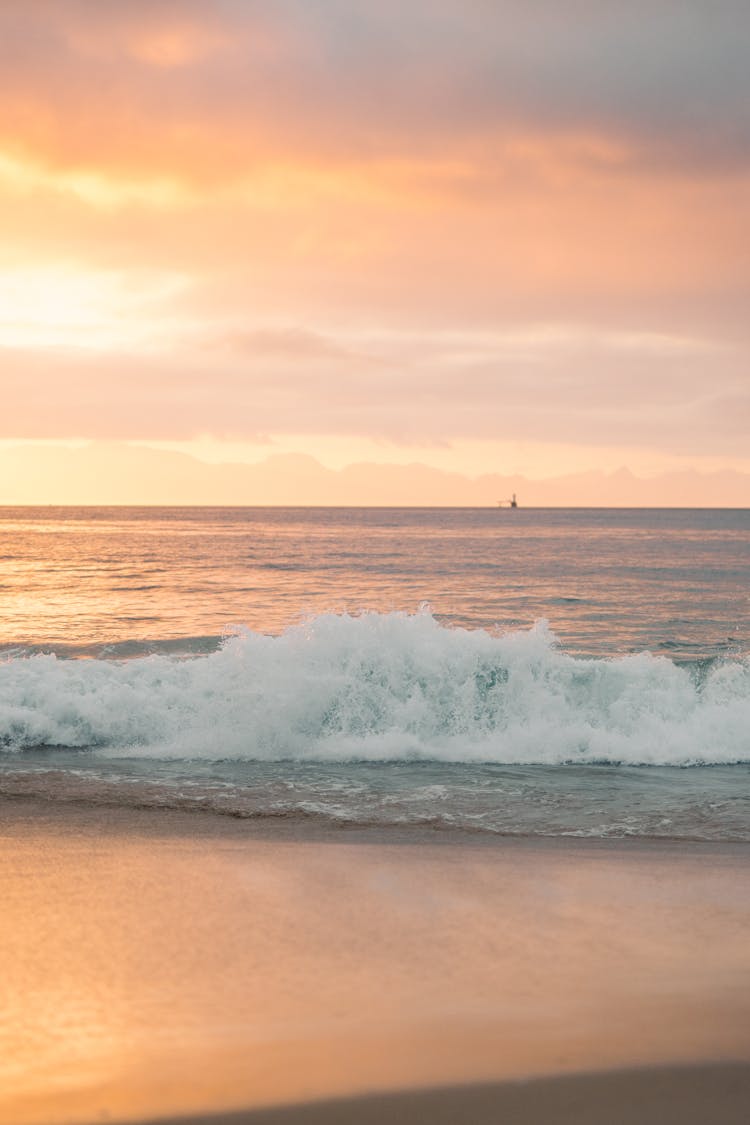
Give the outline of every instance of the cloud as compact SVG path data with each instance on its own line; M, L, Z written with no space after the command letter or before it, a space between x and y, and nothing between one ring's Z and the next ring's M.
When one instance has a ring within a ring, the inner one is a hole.
M590 444L637 444L686 453L745 453L748 396L747 249L750 224L750 78L746 62L750 6L726 1L463 0L367 3L357 0L133 0L30 0L0 6L0 294L2 436L186 440L202 432L239 440L278 432L360 435L400 442L498 438Z
M360 0L279 0L273 5L225 0L137 0L103 5L81 0L37 0L28 4L0 6L0 60L4 89L0 134L8 147L60 169L102 167L121 175L142 170L204 182L242 177L271 160L369 160L439 156L447 146L479 166L504 168L515 146L532 138L567 137L569 159L620 172L628 167L683 166L699 173L747 169L750 159L750 79L746 62L750 8L732 0L633 0L542 0L532 5L519 0L397 4L392 0L376 5Z
M512 333L492 339L428 336L422 338L326 339L306 332L268 332L228 339L174 356L4 352L2 365L6 405L2 438L74 438L95 435L106 439L187 440L206 433L229 440L257 440L259 435L291 433L357 435L411 443L466 439L563 442L584 445L651 445L676 454L745 456L750 397L743 351L699 341L615 335L612 339L585 332L530 335Z

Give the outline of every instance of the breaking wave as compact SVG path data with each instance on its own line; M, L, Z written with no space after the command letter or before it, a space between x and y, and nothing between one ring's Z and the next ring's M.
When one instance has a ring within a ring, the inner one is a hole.
M7 752L43 747L91 748L108 757L267 761L398 761L487 762L505 764L610 763L660 765L727 764L750 761L750 664L746 658L687 666L647 653L611 659L575 659L560 650L545 621L530 630L500 635L441 626L428 612L414 614L323 615L274 637L243 630L227 638L217 651L187 658L164 653L132 659L63 659L51 654L7 657L0 665L0 746Z

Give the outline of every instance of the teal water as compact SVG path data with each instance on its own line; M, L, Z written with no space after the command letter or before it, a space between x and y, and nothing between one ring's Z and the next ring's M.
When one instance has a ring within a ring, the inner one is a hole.
M339 823L429 824L441 831L750 840L750 512L669 510L231 509L9 509L0 509L0 746L0 792L216 810L235 816L312 816Z

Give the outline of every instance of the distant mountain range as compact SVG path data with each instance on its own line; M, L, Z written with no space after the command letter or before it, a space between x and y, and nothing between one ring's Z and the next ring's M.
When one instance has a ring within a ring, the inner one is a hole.
M94 442L87 446L73 449L60 446L19 446L0 450L0 504L160 504L422 506L492 506L516 493L521 507L546 506L619 506L750 507L750 474L731 471L705 473L689 470L666 473L647 479L637 477L624 467L614 472L591 471L538 480L490 472L474 478L416 463L404 464L356 463L339 470L328 469L307 454L275 454L256 464L234 463L208 464L186 454L121 443Z

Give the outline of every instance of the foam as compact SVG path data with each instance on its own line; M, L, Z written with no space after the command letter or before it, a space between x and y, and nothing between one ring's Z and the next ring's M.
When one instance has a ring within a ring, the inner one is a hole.
M420 760L511 763L610 762L663 765L722 764L750 761L750 665L745 658L689 668L648 652L615 659L575 659L560 650L545 621L528 631L502 634L443 627L427 612L415 614L322 615L273 638L246 630L227 638L218 652L187 659L161 654L129 660L64 660L50 654L11 658L0 664L0 745L16 752L33 747L93 747L106 756L225 760Z

